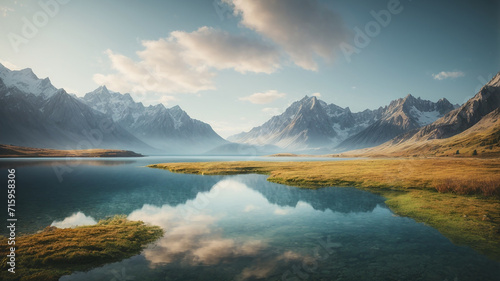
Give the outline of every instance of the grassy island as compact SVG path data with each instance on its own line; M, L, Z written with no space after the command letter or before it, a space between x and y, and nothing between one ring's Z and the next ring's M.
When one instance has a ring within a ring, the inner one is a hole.
M11 273L6 270L11 267L7 264L8 249L6 237L1 237L0 242L3 246L0 250L1 259L0 280L19 280L23 281L34 280L58 280L61 276L69 274L75 271L83 271L109 263L118 261L140 253L143 247L159 238L163 235L163 230L157 226L149 226L140 221L129 221L123 216L116 216L110 219L102 220L96 225L62 229L54 227L48 227L39 233L21 236L16 239L16 250L15 273Z
M261 161L182 163L169 163L152 165L148 167L164 169L174 172L207 175L224 175L248 173L269 174L268 181L305 188L317 188L329 186L351 186L377 193L387 198L386 204L398 215L410 217L434 227L455 243L469 246L494 259L500 260L500 159L458 158L395 158L393 159L377 159L334 161L290 162L267 162Z

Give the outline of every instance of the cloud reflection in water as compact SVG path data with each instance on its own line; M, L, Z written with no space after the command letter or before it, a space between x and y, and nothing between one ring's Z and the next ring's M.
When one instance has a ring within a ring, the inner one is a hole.
M199 197L208 198L215 201L222 199L223 195L218 198L221 191L226 192L230 190L240 192L243 184L238 182L226 180L216 184L208 194L200 193L192 202L188 201L185 205L173 207L166 205L160 207L145 205L140 209L133 212L127 217L131 220L141 220L147 223L161 226L165 232L164 236L152 246L144 250L143 254L152 266L179 261L192 265L213 265L239 257L255 257L266 247L266 243L260 240L251 239L243 240L224 237L222 229L216 226L217 220L225 215L223 214L212 215L203 212L203 208L199 208L200 213L186 217L185 207L197 202L202 202Z
M61 221L53 221L51 225L60 228L73 228L78 226L91 225L97 224L97 221L93 218L89 216L87 216L83 213L81 212L77 212L68 217Z
M165 205L158 207L150 205L145 205L140 209L134 211L127 217L131 220L141 220L147 223L161 226L165 232L164 236L153 245L143 250L143 255L149 262L151 268L172 263L178 263L188 266L195 266L200 265L211 266L231 262L241 258L251 260L240 272L236 279L243 280L254 278L265 278L274 272L278 266L283 265L291 261L303 261L304 257L292 251L272 249L266 241L244 237L233 238L225 236L222 228L217 226L217 222L231 216L226 212L232 210L219 207L229 204L239 204L233 200L238 197L243 197L245 201L253 202L251 209L242 205L241 212L258 209L257 205L267 203L267 199L238 180L226 179L217 183L209 192L199 193L196 198L176 207ZM197 210L186 217L186 209L197 205Z

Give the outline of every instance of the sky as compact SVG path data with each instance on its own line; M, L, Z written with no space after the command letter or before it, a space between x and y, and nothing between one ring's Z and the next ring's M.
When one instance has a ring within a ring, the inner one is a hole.
M461 104L474 95L500 68L500 1L361 0L357 1L295 0L193 0L189 1L117 0L0 0L0 63L11 69L31 68L41 78L49 77L54 85L78 96L82 96L104 84L111 90L131 94L134 99L148 105L162 103L168 107L179 105L192 117L208 123L224 138L262 124L272 116L282 113L291 103L304 97L314 95L326 102L349 108L354 112L377 108L409 94L433 101L445 97L453 103Z

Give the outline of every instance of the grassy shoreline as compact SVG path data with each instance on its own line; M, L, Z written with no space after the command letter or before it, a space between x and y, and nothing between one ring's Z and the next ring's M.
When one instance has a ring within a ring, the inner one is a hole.
M0 249L1 258L0 275L0 280L18 280L22 281L35 280L57 280L62 276L77 271L83 271L109 263L119 261L140 253L145 245L159 239L163 234L161 227L145 225L142 221L129 221L123 216L116 216L105 220L101 220L98 224L67 229L61 229L54 227L48 227L40 233L25 235L16 238L15 250L15 273L8 272L7 256L11 246L7 246L7 237L0 237L0 244L5 246Z
M71 150L47 149L43 148L21 147L23 146L6 145L0 144L0 158L32 158L55 157L80 157L84 158L89 157L143 157L144 155L131 151L127 150L105 149L93 149Z
M452 158L436 158L428 159L398 158L396 159L372 159L336 161L288 162L265 162L261 161L182 163L169 163L150 165L148 167L164 169L174 172L207 175L225 175L249 173L266 174L269 181L304 188L319 188L329 186L352 186L382 195L387 199L386 204L398 215L410 217L434 227L455 243L468 246L496 260L500 260L500 159Z

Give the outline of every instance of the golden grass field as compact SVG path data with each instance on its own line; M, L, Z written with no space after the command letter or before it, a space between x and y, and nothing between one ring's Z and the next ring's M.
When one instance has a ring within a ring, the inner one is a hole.
M188 173L206 175L225 175L247 173L269 174L268 180L272 182L306 188L317 188L331 186L353 186L380 194L387 198L386 204L398 215L407 216L431 225L457 244L467 245L495 259L500 260L500 159L462 158L396 158L392 159L365 159L338 161L282 162L245 161L239 162L168 163L152 165L148 167L164 169L178 173Z
M0 243L5 246L0 249L1 260L0 271L0 280L19 280L23 281L34 280L57 280L62 276L77 271L82 271L108 263L121 260L139 253L144 245L154 241L163 235L163 230L157 226L148 226L139 221L127 221L124 216L116 216L109 219L100 221L97 225L77 227L77 228L60 229L53 227L48 227L40 233L16 237L16 274L8 272L7 258L8 250L6 237L0 237Z
M469 157L473 156L480 157L489 157L498 158L500 155L500 109L496 109L470 128L458 134L448 138L440 139L432 139L416 141L410 140L399 143L393 143L390 141L375 147L345 152L340 154L340 156L347 157L364 157L369 156L374 157L392 157L433 156L431 157L440 156Z

